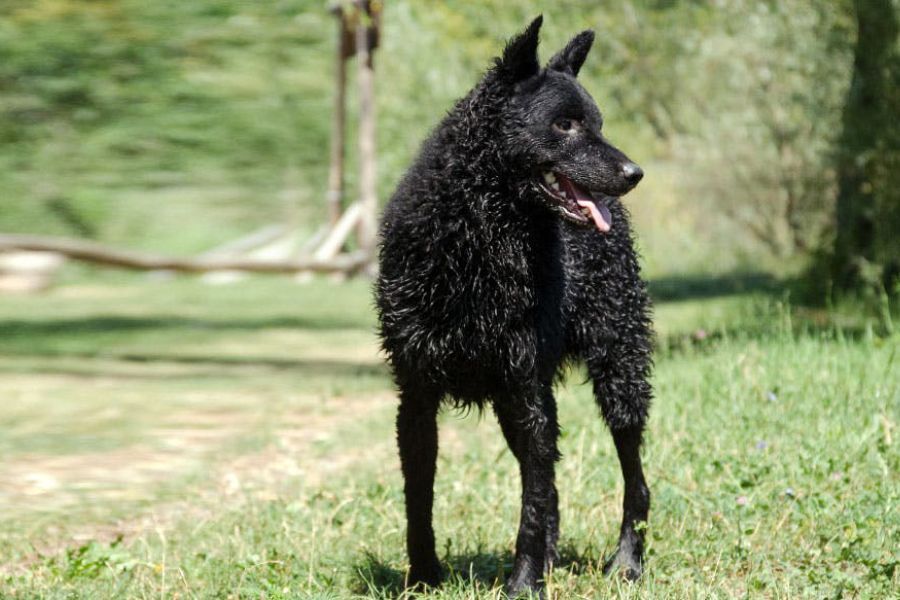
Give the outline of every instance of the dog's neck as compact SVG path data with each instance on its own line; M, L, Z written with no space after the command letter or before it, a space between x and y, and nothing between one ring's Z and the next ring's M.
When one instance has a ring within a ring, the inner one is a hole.
M488 227L501 230L557 228L556 217L543 206L539 191L535 188L530 170L507 152L499 124L509 92L495 82L495 75L489 72L481 82L450 111L443 127L444 135L435 142L444 147L453 146L453 153L446 153L455 157L452 164L434 165L436 171L451 170L455 172L455 180L465 182L450 201L462 205L476 203L477 210L471 212ZM497 123L497 128L484 127L484 123Z

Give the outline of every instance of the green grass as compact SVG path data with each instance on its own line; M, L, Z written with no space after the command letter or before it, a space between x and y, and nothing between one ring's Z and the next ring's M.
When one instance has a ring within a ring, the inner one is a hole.
M394 394L375 342L367 282L338 285L321 280L305 285L260 277L234 286L210 287L191 280L151 282L122 278L100 283L72 282L38 298L0 298L0 454L0 596L61 598L142 597L336 598L401 596L404 575L403 504L393 436ZM620 514L621 484L612 446L580 373L573 373L559 391L563 458L559 465L563 561L548 583L554 597L886 597L900 584L899 557L900 389L897 338L879 338L865 327L840 329L786 307L768 282L745 285L657 282L659 350L654 382L657 395L644 453L653 496L646 575L638 586L601 576L599 566L614 544ZM511 562L519 499L518 472L490 414L462 416L443 414L435 516L439 550L450 577L434 598L495 597Z

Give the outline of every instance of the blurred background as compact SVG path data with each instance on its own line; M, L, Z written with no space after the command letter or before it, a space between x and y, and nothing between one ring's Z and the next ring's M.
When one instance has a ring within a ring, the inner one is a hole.
M302 594L395 594L404 568L392 438L393 390L375 341L365 239L330 237L329 179L340 33L334 7L317 0L4 0L0 6L0 381L0 537L0 579L15 595L69 589L86 595L179 593ZM368 197L383 205L429 130L478 79L507 38L543 11L541 54L544 61L582 28L596 29L596 43L579 78L604 111L606 135L645 169L644 182L626 198L657 309L659 411L647 442L662 530L685 526L679 514L698 513L686 533L697 556L679 572L677 543L657 541L657 565L670 579L652 579L643 592L692 596L707 591L788 593L792 576L812 570L810 594L852 589L877 595L897 583L897 516L882 511L898 498L898 459L891 432L898 421L896 297L900 291L900 4L895 0L633 0L625 2L386 0L369 4L381 27L373 57L375 180L367 187L357 143L365 87L352 50L346 60L346 130L343 208ZM561 394L570 398L569 469L594 468L594 482L568 492L563 505L570 521L599 522L600 531L574 528L567 544L584 562L559 584L575 595L612 591L590 565L596 536L612 537L618 503L614 463L591 458L610 449L576 373ZM495 496L515 514L516 488L479 469L503 451L490 422L457 426L450 417L447 451L473 454L472 465L441 468L480 483L440 508L464 515L474 495ZM456 520L438 524L461 545L441 557L487 591L505 565L513 534L499 518L473 533ZM281 272L265 275L222 269L202 275L176 275L179 266L128 271L64 256L126 252L133 268L144 257L236 261ZM703 440L722 451L718 466L706 464ZM748 559L780 557L780 572ZM789 533L773 534L786 514L793 525ZM62 255L31 252L63 242ZM355 7L342 5L353 35ZM807 437L811 431L829 444L824 450Z
M649 276L754 271L796 276L839 243L851 245L836 272L865 271L863 279L895 279L898 270L897 131L896 6L889 0L860 2L860 24L852 2L680 2L654 1L605 4L567 1L544 7L534 2L400 2L384 2L383 44L376 52L378 199L385 201L424 136L456 99L472 86L505 39L542 9L548 14L542 47L545 59L579 29L594 27L598 40L581 78L606 115L609 137L647 167L648 179L630 200ZM0 124L0 231L78 236L136 249L196 255L274 222L289 222L308 237L325 221L337 21L317 0L156 2L49 0L8 0L3 7ZM356 68L349 64L348 199L358 195L355 160Z

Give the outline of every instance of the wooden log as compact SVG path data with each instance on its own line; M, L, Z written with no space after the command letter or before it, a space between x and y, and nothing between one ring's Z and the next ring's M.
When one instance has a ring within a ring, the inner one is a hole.
M311 254L323 241L328 235L331 227L327 224L323 224L314 232L312 236L305 240L301 245L298 251L298 256L303 256Z
M285 225L276 224L266 226L244 237L234 240L205 252L201 256L202 258L220 256L226 256L244 253L253 250L271 243L279 238L284 236L289 232L289 228Z
M326 261L337 255L346 240L361 218L362 210L360 202L356 202L347 209L331 230L326 238L313 255L315 259Z
M314 258L304 258L288 260L269 260L223 257L187 258L171 257L111 248L97 243L74 239L28 235L0 234L0 251L21 250L55 252L75 260L132 270L166 270L190 273L200 273L212 271L231 270L265 273L330 272L355 272L365 267L370 256L364 251L334 256L326 260Z

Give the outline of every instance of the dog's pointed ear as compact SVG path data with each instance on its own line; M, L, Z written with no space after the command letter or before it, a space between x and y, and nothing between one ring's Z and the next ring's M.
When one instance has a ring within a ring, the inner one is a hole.
M522 33L510 39L505 47L502 57L498 59L497 64L500 69L510 75L513 81L520 81L535 75L540 71L540 67L537 54L537 49L539 41L539 31L544 17L539 14Z
M548 68L558 71L571 74L573 76L577 76L585 60L594 40L595 35L592 30L586 30L573 37L564 48L551 58L548 64Z

